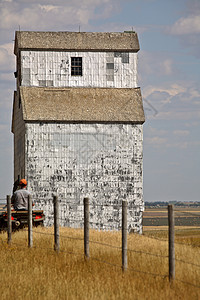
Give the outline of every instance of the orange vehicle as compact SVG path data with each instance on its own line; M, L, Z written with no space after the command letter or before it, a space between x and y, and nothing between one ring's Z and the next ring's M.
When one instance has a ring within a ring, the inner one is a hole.
M28 225L28 211L18 211L12 210L11 212L11 216L12 226L13 230L22 228ZM43 225L43 224L45 217L43 210L33 210L32 212L32 216L33 226L36 226ZM0 215L0 230L5 230L7 227L7 209L5 210L1 210Z

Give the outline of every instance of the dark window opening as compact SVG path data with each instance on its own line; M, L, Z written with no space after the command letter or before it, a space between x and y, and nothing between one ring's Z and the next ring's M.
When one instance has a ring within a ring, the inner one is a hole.
M114 69L114 63L107 63L106 66L107 69Z
M74 76L82 76L82 57L71 57L71 75Z

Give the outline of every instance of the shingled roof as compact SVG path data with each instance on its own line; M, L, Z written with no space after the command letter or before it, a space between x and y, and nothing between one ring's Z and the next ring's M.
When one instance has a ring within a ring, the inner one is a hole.
M76 121L87 122L125 122L138 123L142 124L145 120L143 108L142 99L140 88L120 88L116 89L112 88L53 88L31 87L20 87L20 92L22 108L22 113L24 121L67 121L72 122Z
M131 51L135 52L139 51L139 43L137 33L133 32L122 32L124 33L117 32L113 33L91 32L44 32L22 31L16 31L15 36L15 45L14 52L17 56L18 50L60 50L65 51L63 50L92 51Z

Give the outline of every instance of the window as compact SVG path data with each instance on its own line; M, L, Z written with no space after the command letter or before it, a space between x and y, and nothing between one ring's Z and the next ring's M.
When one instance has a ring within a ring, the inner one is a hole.
M82 57L71 57L71 75L74 76L82 76Z

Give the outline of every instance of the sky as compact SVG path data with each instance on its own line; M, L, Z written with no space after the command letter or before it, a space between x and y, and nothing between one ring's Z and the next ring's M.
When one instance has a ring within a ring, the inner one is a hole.
M13 51L15 30L50 31L80 31L103 32L122 32L126 30L135 30L138 34L140 45L138 68L138 84L141 88L143 98L146 121L144 125L144 163L143 167L144 187L144 201L200 201L200 178L199 174L200 162L200 86L199 82L200 74L200 0L79 0L0 0L0 200L12 193L13 177L13 136L11 129L13 93L16 88L14 73L16 69L15 58Z

